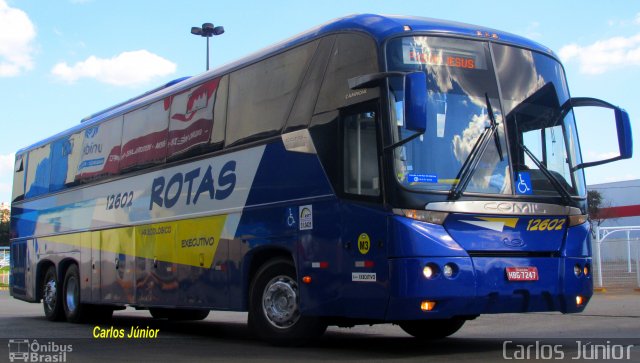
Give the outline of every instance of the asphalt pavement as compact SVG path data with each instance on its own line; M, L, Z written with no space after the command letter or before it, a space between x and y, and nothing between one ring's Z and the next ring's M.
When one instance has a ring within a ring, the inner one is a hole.
M349 328L330 327L323 337L302 348L287 348L273 347L255 338L246 326L246 313L224 312L212 312L206 320L197 322L173 322L151 319L147 311L127 310L116 312L112 321L105 324L73 324L62 322L50 322L44 319L41 305L22 302L11 298L6 291L0 291L0 339L4 341L0 346L0 362L13 357L15 361L43 361L86 362L90 361L119 362L245 361L262 362L339 360L343 361L460 362L480 362L524 359L564 361L593 361L594 354L599 360L640 362L640 293L632 292L596 294L582 314L541 313L485 315L467 323L459 332L444 340L425 342L412 338L395 325L387 324ZM121 330L127 335L133 330L137 332L147 332L147 336L140 339L116 338L103 339L95 336L108 329L112 331ZM19 360L21 352L29 349L29 360Z

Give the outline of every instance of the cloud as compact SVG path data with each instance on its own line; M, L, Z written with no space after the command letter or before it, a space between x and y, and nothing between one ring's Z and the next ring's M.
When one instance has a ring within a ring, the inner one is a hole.
M592 44L585 46L581 46L577 44L570 44L565 46L560 49L559 54L560 58L565 62L577 61L580 67L580 73L596 75L604 73L611 70L626 67L640 66L640 33L629 37L615 37L598 41Z
M532 39L540 39L542 38L542 34L540 31L540 23L536 21L532 21L534 22L529 23L526 30L525 31L525 36Z
M155 77L165 76L175 72L177 65L161 57L146 50L135 50L137 51L124 52L109 59L99 58L95 56L91 56L86 59L71 66L64 62L58 63L52 68L51 73L56 77L71 84L81 78L92 78L104 83L120 86L136 85L144 83Z
M33 61L32 57L34 50L33 44L36 34L35 27L25 12L19 9L9 7L5 0L0 0L0 77L9 77L18 75L23 71L33 69Z

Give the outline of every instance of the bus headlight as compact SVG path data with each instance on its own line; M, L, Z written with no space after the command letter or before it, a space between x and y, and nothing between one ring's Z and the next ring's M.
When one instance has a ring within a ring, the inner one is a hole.
M437 274L438 273L438 269L436 265L432 264L427 264L423 269L423 274L426 279L430 279L434 278Z
M406 209L393 209L394 214L420 221L435 224L442 225L449 213L445 212L433 211L420 210Z

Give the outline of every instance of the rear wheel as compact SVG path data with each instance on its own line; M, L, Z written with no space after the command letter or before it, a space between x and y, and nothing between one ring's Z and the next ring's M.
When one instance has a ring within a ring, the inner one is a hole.
M90 310L85 304L80 303L80 279L78 266L74 264L70 265L65 274L63 289L63 306L64 314L68 322L79 323L85 321L88 317L88 310Z
M290 261L285 259L275 259L262 266L252 282L250 292L249 325L261 339L275 345L300 345L313 338L323 334L327 326L321 319L313 317L307 317L300 314L299 307L299 291L296 279L296 270Z
M441 339L450 336L459 330L464 324L466 320L460 319L445 319L441 320L431 320L409 321L399 323L399 326L407 333L418 339L423 339L427 340L432 339Z
M51 321L61 321L64 317L62 306L62 302L61 291L57 277L55 266L50 266L46 271L44 276L42 288L42 297L44 313L46 318Z
M202 320L206 318L209 314L209 310L195 309L180 309L158 308L150 308L149 311L153 318L158 319L181 320Z

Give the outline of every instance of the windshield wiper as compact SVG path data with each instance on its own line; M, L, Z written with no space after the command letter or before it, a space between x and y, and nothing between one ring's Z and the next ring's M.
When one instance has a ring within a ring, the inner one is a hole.
M497 123L495 119L488 95L489 94L485 93L487 107L490 126L486 127L478 138L471 151L462 166L456 178L459 182L451 188L449 199L452 200L456 200L461 196L471 179L472 175L480 161L481 157L484 153L489 143L489 140L493 137L496 143L496 147L501 161L503 161L502 151L497 132Z
M522 143L520 143L520 146L539 169L543 174L551 183L551 184L558 192L561 196L563 202L568 203L573 199L570 194L567 190L562 184L536 156Z
M497 124L488 95L488 93L485 93L486 102L488 113L492 128L497 129ZM500 160L500 161L504 161L503 155L498 133L494 131L493 134L496 147Z

